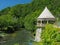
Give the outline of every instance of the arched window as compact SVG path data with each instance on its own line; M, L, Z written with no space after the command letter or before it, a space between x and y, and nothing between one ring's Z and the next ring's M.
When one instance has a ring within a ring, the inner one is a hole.
M41 23L41 21L38 21L38 23Z
M43 23L41 24L46 24L48 22L45 20L41 22Z
M48 21L50 24L54 24L56 22L51 20L50 20Z

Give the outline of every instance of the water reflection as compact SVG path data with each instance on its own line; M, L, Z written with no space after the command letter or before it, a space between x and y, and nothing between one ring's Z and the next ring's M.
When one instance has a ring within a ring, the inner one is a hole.
M32 39L33 39L30 32L25 30L20 30L22 31L17 31L16 34L16 36L12 38L10 37L9 41L8 39L6 43L0 44L3 45L14 45L15 43L19 43L19 45L32 45Z

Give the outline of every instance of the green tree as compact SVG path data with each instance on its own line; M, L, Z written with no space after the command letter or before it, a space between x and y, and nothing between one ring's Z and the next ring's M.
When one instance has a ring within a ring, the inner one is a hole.
M26 16L24 21L24 25L27 30L32 30L30 31L36 30L36 28L37 18L39 15L40 11L38 10L34 12L29 15Z
M17 23L17 19L16 18L12 18L14 17L12 16L8 14L9 15L4 15L0 16L0 28L2 28L15 25Z
M42 33L42 38L43 44L48 45L55 45L56 44L56 40L58 29L59 28L56 28L52 25L51 24L47 24L45 27L45 28Z

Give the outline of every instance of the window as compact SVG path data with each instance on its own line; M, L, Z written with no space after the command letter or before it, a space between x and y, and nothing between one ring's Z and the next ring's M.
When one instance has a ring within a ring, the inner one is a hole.
M56 22L54 21L49 20L48 22L51 24L54 24Z
M44 20L43 22L42 20L42 24L46 24L48 22Z
M38 23L41 23L41 21L38 21Z

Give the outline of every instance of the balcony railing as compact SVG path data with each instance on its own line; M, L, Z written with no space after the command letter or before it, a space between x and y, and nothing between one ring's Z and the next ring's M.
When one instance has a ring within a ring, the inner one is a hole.
M45 27L46 24L43 24L37 23L37 27Z

